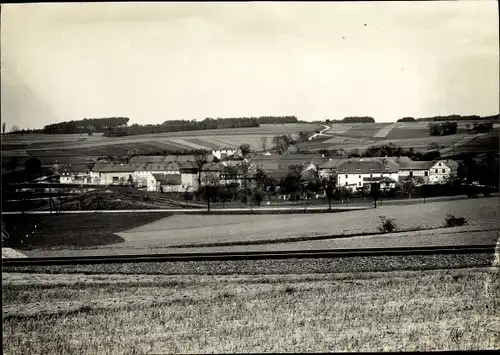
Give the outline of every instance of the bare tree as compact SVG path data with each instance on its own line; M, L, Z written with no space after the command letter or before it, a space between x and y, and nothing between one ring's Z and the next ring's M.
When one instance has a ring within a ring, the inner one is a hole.
M199 154L195 156L195 162L198 173L198 188L202 187L201 186L201 176L203 165L207 162L206 159L205 155L201 154Z
M262 137L261 136L260 144L261 146L263 151L266 151L268 139L268 137L266 136Z

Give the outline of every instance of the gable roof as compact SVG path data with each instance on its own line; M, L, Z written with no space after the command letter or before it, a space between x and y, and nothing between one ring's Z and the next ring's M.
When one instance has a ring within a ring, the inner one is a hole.
M151 156L139 155L133 157L129 159L129 163L145 164L150 163L162 163L165 161L165 157L161 155L153 155Z
M338 166L338 172L341 173L379 173L383 173L398 172L398 165L390 160L382 161L384 160L370 160L360 159L352 160L354 159L349 159Z
M181 185L182 182L180 174L159 174L155 173L153 174L152 174L156 181L161 183L163 185Z
M334 159L329 159L328 161L324 163L319 166L319 169L334 169L338 168L339 165L348 160L344 158L337 158L339 159L332 158Z
M432 167L436 166L439 162L443 163L444 164L448 167L453 170L453 169L457 169L459 164L458 163L457 161L453 160L447 160L441 159L443 160L437 160L433 163Z

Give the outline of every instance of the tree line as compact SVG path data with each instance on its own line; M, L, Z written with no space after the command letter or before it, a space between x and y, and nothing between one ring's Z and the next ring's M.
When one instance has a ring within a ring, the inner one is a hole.
M444 122L440 123L430 123L429 126L429 132L431 136L442 136L456 134L457 132L458 123L456 122Z
M44 126L43 133L48 134L67 134L84 133L93 132L104 133L120 127L125 127L130 119L126 117L108 117L106 118L86 118L79 120L65 121Z
M375 123L375 119L373 117L365 116L350 116L340 120L333 120L327 119L326 122L327 124L332 123L330 124L349 123Z
M469 115L461 116L463 115L452 114L454 115L438 116L434 116L417 118L411 117L404 117L396 121L399 122L406 122L425 121L423 122L430 121L463 121L486 120L499 120L499 114L495 115L485 116L482 117L478 115Z

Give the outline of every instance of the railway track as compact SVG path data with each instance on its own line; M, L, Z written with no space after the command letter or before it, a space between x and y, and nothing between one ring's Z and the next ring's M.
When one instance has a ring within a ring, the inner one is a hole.
M495 245L468 245L466 246L449 246L409 248L383 248L320 250L283 251L261 252L228 252L206 253L182 253L139 255L120 255L77 257L7 258L2 260L2 267L15 267L57 265L80 265L155 262L179 262L202 261L221 261L291 259L341 258L360 257L397 256L426 255L475 254L495 254Z

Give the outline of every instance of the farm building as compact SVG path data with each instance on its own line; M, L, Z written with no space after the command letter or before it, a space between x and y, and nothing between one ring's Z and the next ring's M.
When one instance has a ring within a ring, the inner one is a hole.
M430 183L444 183L448 177L457 172L458 167L458 163L453 160L439 160L434 163L430 168L429 177Z
M94 166L93 171L94 173L99 172L99 183L102 185L125 185L134 181L134 173L136 168L136 164L125 164L116 163L112 164L101 164Z
M207 163L202 166L201 173L201 181L202 185L212 185L217 183L220 181L221 173L224 170L225 166L221 163Z
M433 166L433 162L427 161L414 161L407 157L402 157L394 161L399 165L399 179L403 179L414 176L423 177L428 183L429 177L429 169Z
M233 184L237 184L241 186L245 180L248 181L253 181L255 177L256 170L255 168L255 164L244 163L240 162L242 164L234 165L225 165L223 162L224 167L221 172L220 178L220 182L225 185Z
M92 173L88 167L79 165L75 167L70 165L65 165L59 169L60 183L63 184L96 184L99 182Z
M393 160L381 158L377 159L368 159L360 158L358 159L349 159L338 166L338 178L337 183L339 187L345 187L353 191L363 189L365 183L370 183L370 179L366 180L364 178L368 178L381 177L379 178L387 177L395 181L398 181L398 166ZM388 180L387 183L391 183Z
M161 174L156 173L152 174L156 184L156 188L155 191L168 192L181 192L185 190L182 185L181 174Z
M227 158L236 154L239 152L239 149L235 147L223 147L212 150L212 155L218 159L220 160L227 159Z
M368 191L371 189L371 184L374 183L378 183L380 188L380 190L390 190L395 188L397 183L397 181L389 177L385 176L386 177L382 177L378 176L380 177L364 177L363 180L363 188Z
M328 179L328 178L336 176L338 170L338 166L342 163L348 159L341 159L343 158L336 159L332 159L330 158L329 160L322 164L318 166L319 176L322 179Z

